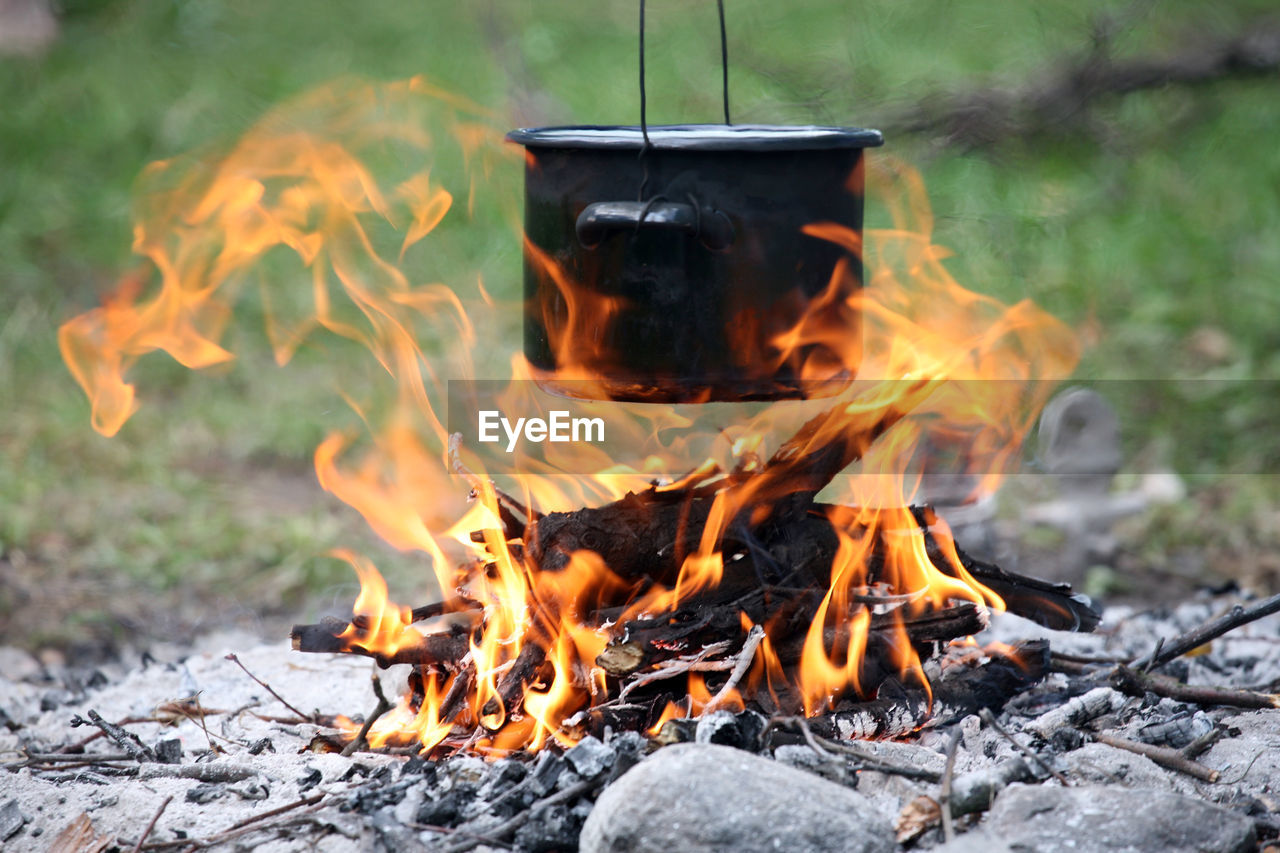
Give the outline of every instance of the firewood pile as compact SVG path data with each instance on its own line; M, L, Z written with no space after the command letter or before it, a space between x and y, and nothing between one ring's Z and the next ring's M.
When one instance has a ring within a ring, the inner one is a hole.
M519 501L494 490L503 527L498 536L475 530L472 540L493 543L531 568L529 626L519 653L502 675L495 694L477 708L467 701L477 673L472 653L484 634L488 609L468 593L470 582L496 573L493 561L469 567L453 598L413 610L411 622L449 617L447 627L386 649L372 642L375 627L367 617L293 627L293 648L302 652L370 654L380 665L411 664L412 710L418 711L430 681L445 692L438 720L456 725L438 755L475 743L476 728L495 730L521 714L525 691L552 678L551 648L571 606L577 623L610 639L593 661L583 662L574 679L592 701L562 722L575 738L621 730L646 731L674 704L688 714L744 705L765 716L807 714L814 729L843 737L900 737L926 723L935 704L970 711L998 705L1045 674L1047 649L1035 643L1001 656L980 676L957 677L931 686L921 674L903 673L903 660L929 661L948 643L984 630L989 613L973 582L997 594L1009 610L1057 630L1092 631L1099 616L1088 599L1060 586L1009 573L958 550L930 507L913 507L869 533L857 510L818 502L817 493L903 415L894 407L864 420L838 407L810 421L760 469L652 487L603 506L559 513L531 514ZM824 655L862 655L837 695L824 697L821 710L797 689L795 675L819 620ZM683 593L669 610L637 606L652 589L679 590L687 560L705 540L715 514L732 518L715 543L725 567L717 582ZM917 537L929 562L970 599L907 588L891 571L887 552L892 538ZM860 582L851 590L842 589L841 540L870 541ZM558 580L578 554L589 553L595 578L583 590L565 594ZM747 684L748 670L763 671L763 641L776 677ZM698 676L710 696L696 702L685 692L689 674ZM849 606L837 614L828 591L846 592Z

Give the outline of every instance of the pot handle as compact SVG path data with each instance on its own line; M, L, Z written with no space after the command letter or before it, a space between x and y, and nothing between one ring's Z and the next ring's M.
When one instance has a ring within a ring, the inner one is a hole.
M596 248L611 231L629 230L638 232L641 228L682 231L698 238L705 247L713 251L725 251L735 241L735 230L727 215L717 210L701 210L693 204L652 200L645 202L599 202L588 205L576 220L576 231L580 242L586 249Z

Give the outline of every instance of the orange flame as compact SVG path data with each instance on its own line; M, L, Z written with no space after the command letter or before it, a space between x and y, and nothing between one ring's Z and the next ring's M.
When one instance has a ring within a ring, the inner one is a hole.
M321 331L362 345L389 383L389 394L348 402L369 427L371 441L335 431L315 451L319 484L355 508L392 546L427 554L440 592L472 601L482 616L471 628L468 663L458 671L421 667L421 696L384 716L370 732L371 743L418 741L426 751L449 739L492 754L576 741L581 732L566 722L610 693L610 681L595 663L611 633L589 615L610 601L619 620L672 612L691 596L720 585L730 570L729 527L744 514L762 523L792 495L826 486L826 516L839 542L821 603L788 672L776 627L767 623L740 688L719 694L726 675L689 671L685 691L692 705L669 704L656 723L709 706L734 708L766 694L774 707L797 700L807 714L819 713L844 695L873 692L866 668L872 622L961 600L999 609L1004 603L967 573L943 524L926 531L908 507L917 488L921 447L959 447L976 493L989 493L1010 466L1050 387L1075 366L1075 341L1067 329L1026 301L1010 307L962 288L946 271L919 175L884 159L865 171L869 189L889 211L893 227L866 232L868 286L860 289L844 261L798 323L773 335L767 359L813 381L857 374L852 390L823 402L777 404L715 431L709 444L688 439L694 425L724 418L724 408L624 406L634 419L620 427L646 462L628 467L595 447L551 448L508 488L529 516L606 502L647 486L655 471L692 471L658 491L719 486L698 535L678 557L678 579L643 587L613 571L601 545L585 544L548 572L519 538L508 541L503 518L513 510L466 448L453 446L441 412L448 380L506 367L507 354L494 347L512 310L477 276L475 288L414 281L418 270L455 252L445 230L485 211L476 200L520 163L484 110L417 78L391 85L342 82L275 110L219 159L157 162L145 171L134 245L153 275L131 274L101 307L68 321L59 331L63 358L90 400L94 429L114 435L139 405L127 373L142 355L161 349L188 367L203 368L233 358L222 337L249 278L259 276L268 337L280 365ZM362 582L351 625L341 638L350 645L388 656L421 640L409 609L395 605L372 563L343 551ZM565 336L552 342L568 380L598 381L575 355L620 304L566 278L554 260L526 241L524 250L561 295L568 314ZM927 685L918 655L902 630L885 634L883 656L900 675ZM799 460L836 451L840 468L860 458L859 470L825 485L794 474ZM864 240L844 226L818 221L803 230L863 257ZM505 399L513 411L539 412L526 383L513 382ZM510 376L521 381L532 374L520 356L509 356ZM510 674L524 665L533 672L512 696ZM386 163L413 164L409 175L384 176ZM447 696L463 695L447 719L441 712ZM805 423L793 442L777 444Z

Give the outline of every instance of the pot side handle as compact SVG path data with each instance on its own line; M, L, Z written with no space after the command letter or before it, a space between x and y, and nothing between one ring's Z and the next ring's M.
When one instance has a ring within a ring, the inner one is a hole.
M645 202L599 202L588 205L576 220L576 230L579 241L586 249L596 248L611 232L626 230L637 232L643 229L678 230L695 237L707 248L713 251L725 251L733 244L736 235L732 224L723 211L700 209L693 204L670 202L655 199Z

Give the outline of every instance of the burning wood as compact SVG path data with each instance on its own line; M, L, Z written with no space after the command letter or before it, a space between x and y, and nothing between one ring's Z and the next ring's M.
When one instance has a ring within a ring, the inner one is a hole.
M985 594L1013 611L1058 629L1091 630L1099 617L1088 602L1068 589L1004 572L960 552L930 508L920 507L899 514L905 526L849 526L852 510L816 502L817 492L901 416L895 411L878 417L861 433L833 430L826 444L814 445L814 439L839 416L836 409L810 422L757 473L689 481L679 489L652 487L600 507L521 518L510 513L518 503L493 492L509 511L502 519L506 540L490 562L474 563L458 588L467 602L495 574L503 554L520 553L530 573L530 610L524 643L483 699L474 690L471 662L489 626L470 609L467 623L423 635L408 627L412 620L449 613L450 604L430 605L404 615L394 636L379 635L370 617L294 627L291 637L296 651L367 653L382 666L408 662L417 668L413 714L434 713L436 740L471 739L478 725L493 733L529 714L525 698L560 675L551 657L567 603L579 623L608 640L590 660L580 654L568 675L572 686L590 698L581 722L649 729L673 706L703 713L727 703L777 714L818 713L813 723L824 734L846 738L897 736L916 729L935 715L945 719L956 709L995 707L1048 669L1047 647L1024 648L1001 667L988 667L973 685L965 676L942 681L932 691L920 667L946 641L976 634L986 626ZM912 537L958 597L893 592L891 537ZM725 532L719 538L721 574L715 584L703 584L665 609L655 606L654 590L678 589L715 516ZM840 568L841 547L855 536L863 542L866 573L857 589L847 589L844 617L824 618ZM800 679L806 653L846 659L847 682L817 702ZM793 486L784 500L761 509L741 496L764 493L772 482ZM447 708L426 709L427 686L449 677ZM585 560L600 570L587 587L573 587L575 567ZM475 531L472 540L494 543L491 532ZM886 698L870 701L886 684L897 684ZM982 690L995 690L998 703L978 698Z

